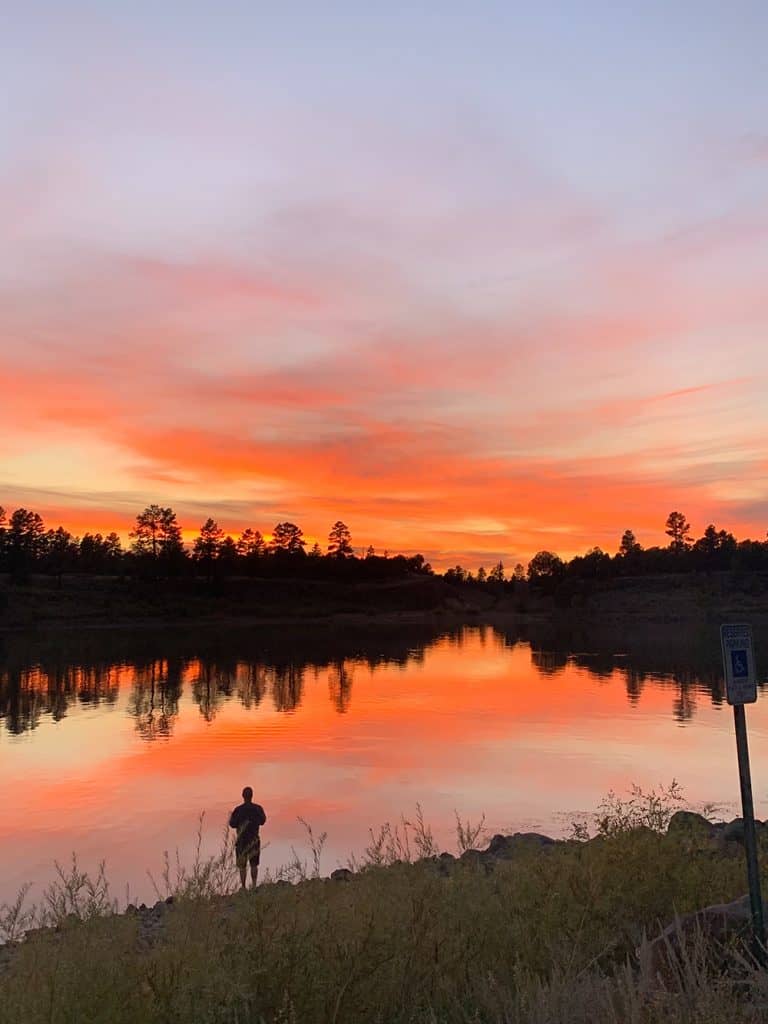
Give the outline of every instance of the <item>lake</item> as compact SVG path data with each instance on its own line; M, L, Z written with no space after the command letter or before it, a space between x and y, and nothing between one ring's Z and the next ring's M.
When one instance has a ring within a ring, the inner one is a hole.
M677 778L691 804L716 803L726 817L737 814L738 784L732 714L721 689L717 623L688 630L677 626L597 630L557 630L549 626L471 625L450 627L405 621L380 627L202 627L197 630L64 632L35 637L7 634L0 641L0 901L11 899L24 881L33 883L32 898L39 898L53 873L53 860L67 862L74 850L86 869L105 859L114 895L148 900L154 895L146 870L159 874L164 849L190 862L202 813L204 850L213 852L243 786L250 783L268 815L261 866L273 870L290 859L292 847L307 856L303 820L328 835L321 866L326 874L366 846L369 828L414 815L418 804L444 848L455 849L454 811L476 822L484 813L489 832L531 830L567 835L570 821L591 812L610 788L625 793L633 782L648 788ZM768 702L747 709L757 815L768 814ZM758 659L766 639L755 633Z

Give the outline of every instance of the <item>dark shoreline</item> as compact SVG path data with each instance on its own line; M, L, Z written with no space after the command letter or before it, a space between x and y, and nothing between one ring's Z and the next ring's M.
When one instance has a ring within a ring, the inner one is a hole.
M238 578L210 582L194 579L148 581L128 578L72 576L59 580L37 576L22 586L0 578L0 634L48 630L112 630L205 627L256 627L333 624L359 626L422 622L448 626L474 622L516 624L590 625L594 624L693 625L742 617L757 626L768 623L768 575L721 573L594 581L566 595L548 594L523 585L515 590L457 586L439 577L417 576L395 581L355 582Z

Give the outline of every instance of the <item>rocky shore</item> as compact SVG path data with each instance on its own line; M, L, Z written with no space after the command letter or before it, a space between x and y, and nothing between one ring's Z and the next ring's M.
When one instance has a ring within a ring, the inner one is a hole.
M488 874L493 872L497 864L535 853L547 855L560 848L586 846L609 841L606 837L597 836L584 842L568 839L557 839L535 832L495 834L484 849L468 849L458 856L445 852L415 862L446 877L459 870L474 869ZM744 823L740 817L727 822L713 822L698 813L680 810L671 817L666 834L671 839L709 851L712 856L743 857ZM707 907L671 921L650 944L650 955L658 960L663 949L677 936L690 933L698 927L720 940L735 934L744 934L750 923L747 897L743 896L731 903ZM178 902L171 896L151 904L130 904L117 916L135 919L138 925L138 943L140 948L149 948L157 942ZM216 915L225 917L235 912L243 899L252 898L271 888L300 886L318 881L313 879L292 883L284 879L264 883L256 889L209 896L207 900ZM57 925L28 930L23 938L0 947L0 970L9 964L15 950L21 943L34 941L43 933L65 935L67 930L82 923L77 916L71 914ZM319 881L331 884L354 883L360 874L346 867L339 867ZM756 821L757 833L768 835L768 822ZM642 827L635 832L652 832Z
M291 880L265 881L255 891L227 892L228 872L202 870L186 875L178 895L118 911L98 887L54 893L47 910L22 937L17 916L13 943L2 948L0 1024L59 1024L87 1019L92 1024L166 1024L170 1021L285 1024L293 1020L358 1024L385 1020L405 1024L466 1024L467 1019L520 1024L551 1019L566 1024L666 1024L670 1019L712 1024L765 1024L766 1010L765 972L752 957L741 820L713 823L699 815L653 806L594 817L600 836L559 839L536 833L499 834L456 855L432 852L425 836L409 848L423 851L421 858L397 860L409 845L370 846L361 866L338 867L326 877L293 864ZM768 826L758 826L759 857L768 865ZM13 908L3 908L0 927L13 925Z

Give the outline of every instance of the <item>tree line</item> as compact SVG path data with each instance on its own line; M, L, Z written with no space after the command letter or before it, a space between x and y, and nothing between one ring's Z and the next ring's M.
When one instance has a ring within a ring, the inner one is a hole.
M0 506L0 571L18 580L35 571L60 577L67 573L167 576L195 575L211 579L236 575L270 576L291 575L342 578L390 578L415 573L433 575L432 567L420 553L413 556L378 554L371 545L355 554L350 529L340 519L331 526L324 550L317 541L309 549L302 528L288 520L276 524L268 538L258 529L246 527L236 538L225 532L213 518L207 518L189 547L182 540L182 528L173 509L152 503L138 514L126 548L117 533L86 532L79 538L60 526L48 529L39 513L20 507L8 515ZM768 571L768 541L739 540L731 533L708 524L702 536L694 540L686 515L674 510L666 518L665 531L670 540L666 546L643 547L631 529L625 530L613 555L597 547L566 561L550 550L538 551L527 564L517 563L509 574L500 559L488 571L482 565L475 574L458 564L443 573L447 582L496 588L530 584L549 591L566 581L701 571Z
M379 556L371 545L356 556L349 527L338 519L330 529L325 550L316 541L309 549L302 528L288 520L276 524L268 538L258 529L247 527L236 538L226 533L213 518L206 519L190 546L185 545L176 512L172 508L151 504L138 514L126 548L117 533L86 532L79 538L60 526L48 529L39 513L20 507L8 515L0 506L0 571L20 580L33 571L60 577L67 573L128 574L170 577L193 575L211 579L235 575L294 575L343 577L363 565L363 576L393 577L410 573L432 574L432 569L421 554L391 556L387 550Z
M571 581L696 572L739 571L768 571L768 541L739 540L731 533L709 523L701 537L694 539L689 522L683 513L674 510L667 517L664 528L669 540L668 545L644 547L631 529L626 529L619 540L617 550L612 554L596 546L585 553L566 560L548 549L536 553L526 566L518 562L507 580L503 563L499 560L488 573L482 565L475 575L458 565L446 571L445 578L453 582L486 585L508 583L529 584L540 590L553 591Z

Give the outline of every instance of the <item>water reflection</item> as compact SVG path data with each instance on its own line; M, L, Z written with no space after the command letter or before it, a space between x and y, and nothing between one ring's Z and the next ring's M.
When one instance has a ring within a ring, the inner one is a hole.
M0 715L9 733L18 734L36 727L46 715L56 721L63 719L73 704L89 705L116 704L119 688L117 668L113 665L36 665L28 667L3 667L0 671Z
M470 631L482 650L527 647L533 667L543 680L554 680L570 667L583 670L596 680L622 679L629 705L638 707L649 684L670 690L670 712L681 725L693 719L700 699L718 706L724 701L715 626L699 633L674 627L635 628L627 635L595 630L562 630L547 624L460 626L445 629L423 624L401 624L378 629L304 628L299 632L286 627L260 631L220 630L207 636L202 629L194 635L120 632L88 637L6 638L0 647L0 715L8 732L17 735L36 728L46 717L59 722L73 706L115 705L121 685L130 689L126 707L140 737L149 741L167 739L173 732L183 694L188 691L204 720L211 723L224 704L235 699L246 709L259 708L267 697L278 714L292 714L301 711L307 674L327 673L329 701L341 716L352 706L356 668L363 665L372 673L387 665L419 665L436 643L461 652Z
M184 662L174 657L174 659L157 659L149 663L134 666L134 678L127 709L128 713L136 719L136 730L143 738L150 740L170 737L173 723L179 712L179 703L183 689Z

